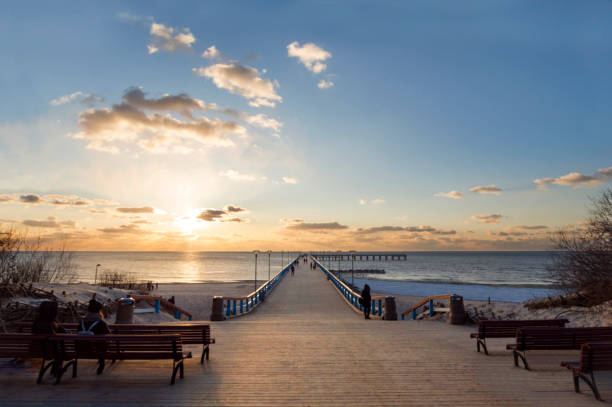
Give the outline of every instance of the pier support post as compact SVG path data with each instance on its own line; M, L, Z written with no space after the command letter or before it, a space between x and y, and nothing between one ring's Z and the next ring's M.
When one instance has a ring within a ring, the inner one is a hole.
M383 319L386 320L397 320L398 318L396 310L396 305L395 298L392 296L386 296L385 299L384 314Z
M211 321L222 321L224 320L223 309L223 297L219 296L213 296L212 312L210 317Z

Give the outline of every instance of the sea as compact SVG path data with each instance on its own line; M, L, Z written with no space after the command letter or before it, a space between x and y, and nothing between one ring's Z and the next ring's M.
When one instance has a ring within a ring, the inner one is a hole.
M343 278L359 287L367 283L374 291L398 294L424 296L453 293L468 299L520 302L530 299L558 294L548 270L552 259L550 252L463 252L405 252L407 260L329 261L322 261L327 268L340 271ZM160 283L176 283L231 282L249 280L266 280L280 271L283 266L298 256L300 252L75 252L73 258L78 281L93 282L96 277L96 269L99 277L106 272L120 272L138 280ZM384 270L384 274L351 273L351 270ZM395 252L376 252L382 254L392 254Z

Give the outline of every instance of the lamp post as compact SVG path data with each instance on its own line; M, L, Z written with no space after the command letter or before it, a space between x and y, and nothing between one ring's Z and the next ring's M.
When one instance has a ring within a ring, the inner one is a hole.
M281 251L281 270L283 269L284 265L284 251Z
M342 278L341 277L340 271L340 267L341 253L342 253L341 250L339 250L337 251L338 255L337 254L338 258L338 271L337 269L338 277Z
M102 264L97 264L96 267L95 271L95 275L94 286L97 282L97 279L98 269L101 265Z
M269 268L268 266L269 270L268 280L269 282L271 275L270 277L271 261L271 250L268 250L269 264Z
M255 259L255 266L254 275L255 273L254 282L254 291L258 290L257 289L257 267L259 250L256 250L252 253L254 253Z
M353 250L350 251L351 255L351 284L354 288L354 267L355 251Z

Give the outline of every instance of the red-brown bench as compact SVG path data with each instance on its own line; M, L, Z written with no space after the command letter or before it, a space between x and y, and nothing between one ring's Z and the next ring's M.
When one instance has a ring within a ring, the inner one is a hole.
M13 358L26 359L31 358L42 359L42 361L37 380L36 382L40 384L45 373L48 369L54 365L55 359L53 348L48 340L50 335L10 333L0 334L0 358Z
M533 326L552 327L564 327L569 321L566 319L544 319L542 320L482 320L478 321L478 332L470 334L470 338L476 338L477 351L480 352L481 345L485 354L488 355L488 351L486 345L486 338L512 338L516 337L516 328Z
M579 379L584 380L589 386L593 392L596 399L602 401L602 399L598 390L593 373L595 371L612 370L612 342L601 342L597 343L586 343L581 345L581 354L580 361L565 361L561 362L561 366L566 367L572 371L575 391L580 393ZM590 374L590 380L585 376Z
M526 359L526 352L529 350L580 350L582 344L594 342L605 342L612 341L612 327L561 328L525 327L517 329L516 339L516 343L509 344L505 347L513 352L515 366L519 367L518 358L522 360L525 368L529 371L529 366Z
M201 364L205 359L208 360L210 351L209 345L215 343L215 339L211 337L210 324L186 323L178 324L110 324L109 328L112 334L181 334L182 345L202 344ZM17 331L21 333L27 333L31 332L32 322L18 322L14 324ZM65 329L72 332L79 330L78 323L62 323L61 326Z
M106 335L89 335L60 334L50 336L49 340L55 344L55 359L58 365L58 372L56 376L56 384L60 382L62 376L72 365L72 376L77 377L77 366L79 360L99 360L98 375L103 372L105 359L116 360L173 360L171 384L175 383L176 374L180 371L180 378L184 378L184 359L191 358L191 353L182 351L181 337L179 334L127 335L110 334Z

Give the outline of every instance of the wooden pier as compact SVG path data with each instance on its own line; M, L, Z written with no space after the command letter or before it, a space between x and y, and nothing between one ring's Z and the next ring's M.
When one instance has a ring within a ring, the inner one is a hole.
M320 260L333 260L348 261L352 259L362 261L374 260L385 261L403 261L407 260L407 255L404 253L373 253L357 252L353 253L349 252L316 252L310 254Z
M43 405L47 406L106 405L137 406L341 406L538 406L573 407L610 405L596 401L586 388L582 394L574 393L571 374L559 366L559 361L577 357L579 352L535 352L529 356L533 371L513 367L512 355L503 349L506 341L491 342L488 357L476 352L470 333L475 328L430 321L396 321L366 320L351 310L344 299L321 271L311 269L303 262L292 276L288 274L253 312L238 318L210 324L217 343L211 347L210 360L200 366L198 346L183 346L194 353L194 359L185 361L185 377L170 387L168 377L171 361L118 361L99 376L95 374L95 362L79 361L79 376L74 379L67 377L56 387L49 380L39 386L34 383L37 369L28 362L24 367L12 367L7 361L0 364L0 403L4 406ZM597 371L596 376L604 400L612 399L612 374Z

